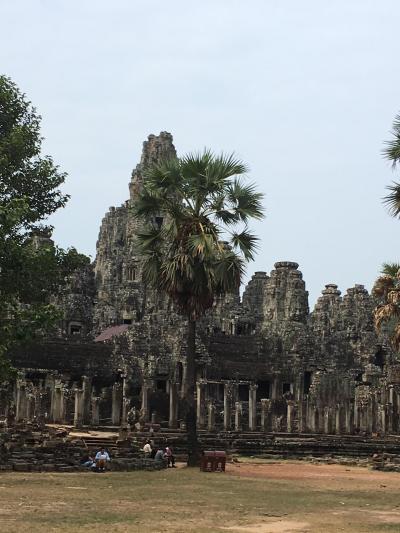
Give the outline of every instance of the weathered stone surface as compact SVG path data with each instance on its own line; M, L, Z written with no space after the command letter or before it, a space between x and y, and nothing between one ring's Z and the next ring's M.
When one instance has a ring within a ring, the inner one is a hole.
M400 360L390 349L384 337L378 338L374 330L372 316L375 303L363 285L355 285L343 294L333 282L326 285L312 312L309 308L306 286L297 262L278 261L270 274L255 272L240 298L239 291L217 299L213 308L199 323L196 344L200 398L197 407L200 425L216 432L228 429L244 435L249 431L334 434L339 435L383 436L400 433ZM102 426L122 424L124 433L174 429L183 423L182 395L185 379L186 323L166 297L145 286L141 274L141 259L135 237L142 224L132 215L132 207L145 179L145 165L177 154L170 135L163 131L159 136L151 135L144 144L141 160L132 173L129 200L119 208L112 207L102 221L94 264L74 274L66 290L56 298L65 312L58 337L13 353L12 357L21 374L13 387L0 392L0 413L10 424L25 420ZM156 223L163 224L161 212ZM95 344L94 338L106 339ZM6 445L13 449L12 439ZM98 337L107 328L108 334Z

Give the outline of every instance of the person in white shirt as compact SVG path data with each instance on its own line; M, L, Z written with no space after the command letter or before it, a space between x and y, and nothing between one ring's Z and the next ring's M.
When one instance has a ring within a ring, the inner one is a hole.
M102 449L96 453L95 459L96 469L97 467L98 471L104 472L105 471L106 463L111 461L108 453L104 448L100 448Z
M147 458L151 457L151 455L152 449L151 444L149 440L147 440L143 448L143 450L145 458Z

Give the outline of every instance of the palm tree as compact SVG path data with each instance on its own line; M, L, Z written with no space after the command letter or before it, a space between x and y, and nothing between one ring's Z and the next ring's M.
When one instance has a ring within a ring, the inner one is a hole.
M383 152L385 158L392 162L393 169L395 169L400 161L400 113L395 118L392 127L392 139L386 142L386 147ZM400 217L400 183L394 181L391 185L386 188L391 192L384 198L384 203L385 203L391 216L396 217Z
M244 184L243 177L247 171L246 166L232 155L215 156L209 149L202 153L189 154L181 158L173 158L147 168L142 189L139 193L134 210L136 216L147 221L145 228L138 236L139 245L143 256L143 275L145 283L167 294L187 321L187 334L186 381L184 391L188 445L188 465L194 465L198 460L198 452L195 401L196 373L196 323L213 305L215 297L238 289L245 271L245 263L252 259L257 246L257 237L248 230L249 220L263 218L262 194L257 192L253 184Z
M382 329L383 324L385 323L393 345L396 350L400 350L400 264L394 263L383 263L381 271L381 275L376 281L372 290L372 293L378 301L378 304L374 310L374 317L375 327L379 333Z

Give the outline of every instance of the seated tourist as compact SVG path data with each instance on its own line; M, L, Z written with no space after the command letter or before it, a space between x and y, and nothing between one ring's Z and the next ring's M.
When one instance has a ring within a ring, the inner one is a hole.
M154 459L157 462L163 462L164 460L164 451L162 449L158 449L155 454Z
M103 448L101 448L101 450L97 452L96 456L95 457L95 466L98 471L103 472L105 471L107 462L110 462L110 458L108 452Z
M152 448L150 440L147 440L142 450L143 450L145 458L151 458Z
M164 457L167 461L167 467L169 468L170 466L174 468L175 468L175 459L172 452L172 449L167 445L165 449Z
M88 454L84 456L81 461L81 465L88 468L92 467L95 462L94 458L89 454Z

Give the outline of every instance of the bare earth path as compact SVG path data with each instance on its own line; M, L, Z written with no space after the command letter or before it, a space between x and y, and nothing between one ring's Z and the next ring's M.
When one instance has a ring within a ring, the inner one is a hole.
M58 531L63 532L172 532L293 533L380 532L400 532L400 474L375 472L362 468L333 465L316 465L299 462L284 462L265 464L242 463L229 465L226 474L201 473L195 469L180 468L156 472L57 474L0 473L0 533L29 531L38 532Z

